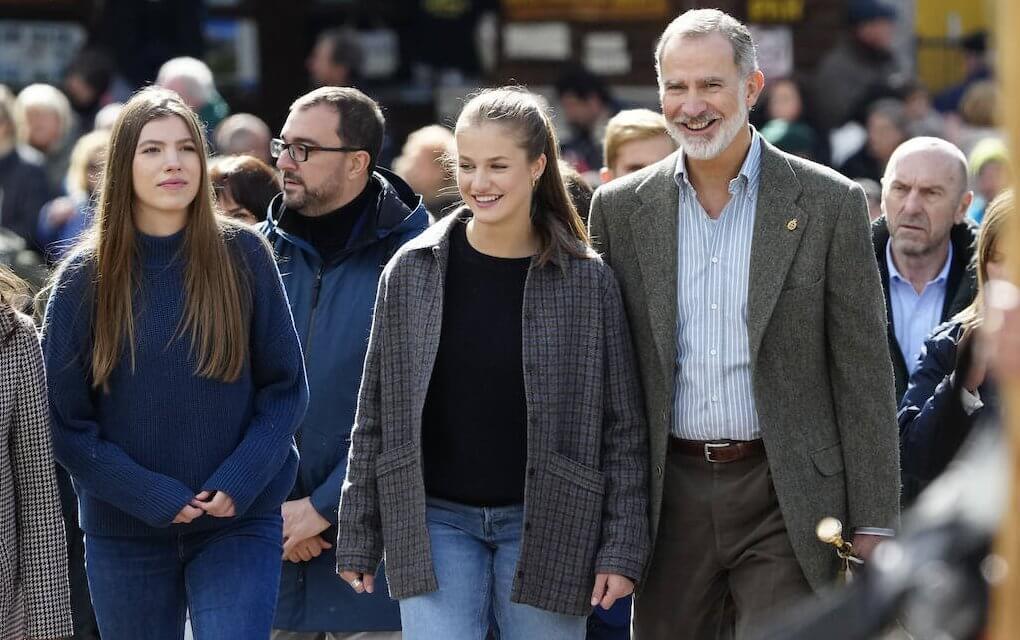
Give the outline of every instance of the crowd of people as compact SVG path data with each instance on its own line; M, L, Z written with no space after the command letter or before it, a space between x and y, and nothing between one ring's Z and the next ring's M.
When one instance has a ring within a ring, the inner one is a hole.
M996 350L984 326L990 300L1007 279L1001 237L1015 214L1008 153L995 124L996 96L981 37L970 39L966 82L933 98L918 82L903 82L890 46L895 12L876 2L852 2L850 37L818 64L818 79L764 78L749 29L718 10L688 10L666 26L654 50L661 111L620 107L597 76L572 68L555 86L566 131L561 143L546 99L521 87L482 89L465 102L453 127L432 124L411 134L392 163L385 163L388 130L381 105L335 70L358 58L346 30L326 32L308 62L321 86L295 99L278 134L253 114L231 114L204 62L188 57L167 61L152 86L109 104L83 59L64 88L31 84L16 95L0 85L0 259L0 425L11 444L0 457L6 527L0 533L0 638L182 638L188 623L195 639L376 640L431 638L752 639L780 609L833 586L841 562L813 533L822 517L837 516L862 560L896 532L900 515L948 465L979 419L997 412ZM39 290L41 343L30 314L30 285Z

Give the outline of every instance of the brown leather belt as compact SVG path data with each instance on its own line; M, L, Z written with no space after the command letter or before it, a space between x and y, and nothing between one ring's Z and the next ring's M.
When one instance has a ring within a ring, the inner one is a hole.
M702 457L710 463L726 463L738 461L748 457L764 455L765 451L762 439L747 441L708 441L688 440L670 437L669 442L669 451L690 456Z

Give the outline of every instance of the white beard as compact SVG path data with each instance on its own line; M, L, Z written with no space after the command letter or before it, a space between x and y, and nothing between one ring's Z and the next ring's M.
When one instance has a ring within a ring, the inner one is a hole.
M717 157L731 144L742 128L747 126L749 113L749 109L746 103L746 90L741 89L739 99L739 109L738 113L721 120L719 129L714 137L708 139L698 136L688 136L682 125L667 121L667 127L671 135L683 150L684 155L696 160L709 160Z

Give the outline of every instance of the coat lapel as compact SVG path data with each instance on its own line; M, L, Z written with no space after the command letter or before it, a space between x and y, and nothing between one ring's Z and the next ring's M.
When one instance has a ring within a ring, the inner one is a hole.
M631 217L631 228L639 262L653 335L662 366L670 378L676 358L677 286L678 214L679 192L673 176L676 154L671 157L674 162L662 162L659 169L639 185L636 192L642 202L640 209Z
M755 362L762 339L804 231L808 222L806 213L795 203L801 190L799 181L788 161L772 146L762 140L762 160L750 261L748 296L748 332L751 362Z

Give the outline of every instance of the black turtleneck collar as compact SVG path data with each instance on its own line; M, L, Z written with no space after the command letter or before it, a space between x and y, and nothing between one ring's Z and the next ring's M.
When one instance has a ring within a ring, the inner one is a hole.
M337 209L320 216L305 216L296 211L288 210L281 216L279 223L281 229L301 238L313 246L325 262L331 262L348 246L355 226L364 213L377 199L380 187L376 180L370 179L365 188L355 199Z

